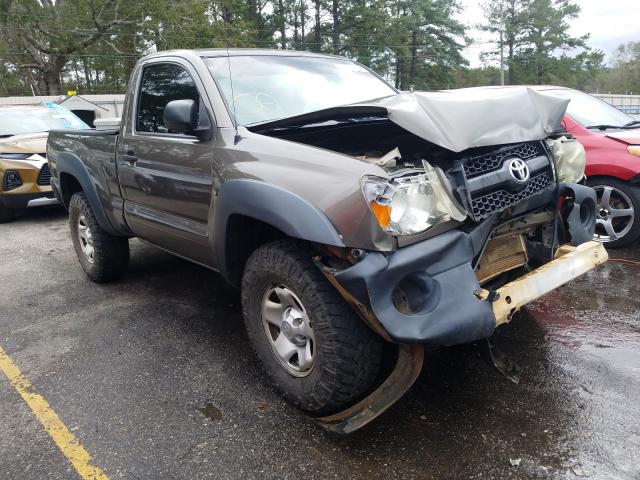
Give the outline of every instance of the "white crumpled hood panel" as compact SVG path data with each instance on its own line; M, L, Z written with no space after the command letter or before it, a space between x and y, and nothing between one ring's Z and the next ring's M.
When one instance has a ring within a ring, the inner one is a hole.
M425 92L405 93L362 104L375 105L386 108L391 121L421 138L455 152L459 152L469 148L514 143L544 139L559 128L561 120L568 104L568 100L545 95L526 87L510 87L508 88L474 88L435 92Z

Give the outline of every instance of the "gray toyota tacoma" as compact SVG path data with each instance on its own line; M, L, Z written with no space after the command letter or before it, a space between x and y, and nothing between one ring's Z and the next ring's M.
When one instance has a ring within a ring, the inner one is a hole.
M267 374L286 397L330 430L348 433L371 421L404 394L421 371L424 349L472 342L508 376L515 377L515 366L488 341L497 326L510 321L517 309L606 261L608 253L592 239L595 222L595 194L583 185L585 150L559 126L568 101L523 88L400 93L371 71L349 59L308 53L261 50L163 51L141 59L133 71L119 128L111 130L58 130L49 133L47 152L55 195L68 210L72 240L82 267L92 281L107 282L126 272L132 236L216 271L240 290L248 338Z

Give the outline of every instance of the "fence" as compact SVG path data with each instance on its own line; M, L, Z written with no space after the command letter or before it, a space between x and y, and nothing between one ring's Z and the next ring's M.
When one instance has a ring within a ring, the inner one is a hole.
M640 95L628 95L606 94L594 94L594 95L628 114L636 116L640 116Z

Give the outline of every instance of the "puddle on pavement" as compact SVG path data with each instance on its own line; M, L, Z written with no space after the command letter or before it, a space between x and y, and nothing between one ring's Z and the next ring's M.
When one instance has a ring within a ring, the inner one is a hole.
M221 411L211 403L206 403L205 407L198 409L203 415L214 421L222 420L223 416Z

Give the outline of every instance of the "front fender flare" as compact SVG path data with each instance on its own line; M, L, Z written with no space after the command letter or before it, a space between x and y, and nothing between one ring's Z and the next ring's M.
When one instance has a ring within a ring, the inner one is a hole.
M340 236L333 225L321 210L298 195L274 185L264 182L253 180L231 180L224 183L218 191L215 209L215 246L219 269L223 275L227 277L226 250L227 226L232 215L241 215L253 218L272 226L290 237L319 243L341 247L345 246Z

